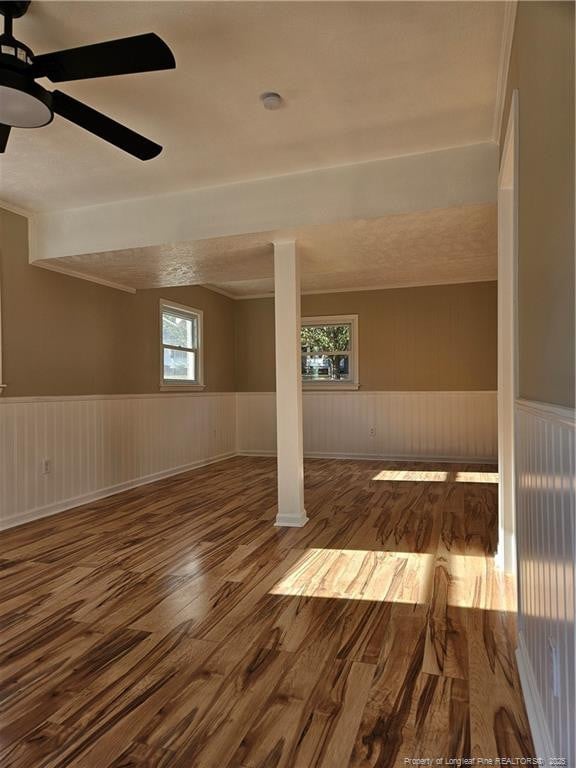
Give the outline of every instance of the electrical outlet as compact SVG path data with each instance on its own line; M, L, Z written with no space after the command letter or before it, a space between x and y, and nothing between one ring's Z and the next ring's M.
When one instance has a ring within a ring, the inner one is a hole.
M47 475L51 473L52 466L51 465L51 460L48 458L44 458L42 461L42 473L43 475Z
M548 641L549 649L551 680L552 692L555 698L560 698L560 662L558 649L551 636Z
M369 435L372 439L373 438L376 436L376 429L375 427L371 427L369 430Z

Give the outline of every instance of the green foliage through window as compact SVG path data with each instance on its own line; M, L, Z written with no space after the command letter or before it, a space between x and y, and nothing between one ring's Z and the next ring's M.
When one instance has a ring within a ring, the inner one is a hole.
M350 325L308 325L301 328L301 344L303 353L315 353L313 354L341 352L350 350Z

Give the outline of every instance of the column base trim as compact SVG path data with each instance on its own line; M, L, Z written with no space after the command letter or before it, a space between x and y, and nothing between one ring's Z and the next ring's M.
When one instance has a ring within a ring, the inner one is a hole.
M278 515L275 520L274 527L303 527L308 523L309 519L304 512L304 516L296 517L291 516L287 515Z

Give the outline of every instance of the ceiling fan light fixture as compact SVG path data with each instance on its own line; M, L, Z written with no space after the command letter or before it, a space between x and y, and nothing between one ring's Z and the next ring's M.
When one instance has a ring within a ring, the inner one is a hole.
M53 113L51 107L51 94L26 77L10 70L0 70L0 124L12 127L23 128L33 128L45 126L53 120Z
M141 160L149 160L160 155L163 147L87 105L57 90L50 92L36 83L37 79L47 77L52 83L174 69L177 64L168 45L155 33L146 33L48 53L36 56L29 47L13 36L13 20L25 15L32 0L0 0L0 16L4 16L4 29L0 36L0 155L5 152L12 128L35 128L44 126L51 122L55 114Z

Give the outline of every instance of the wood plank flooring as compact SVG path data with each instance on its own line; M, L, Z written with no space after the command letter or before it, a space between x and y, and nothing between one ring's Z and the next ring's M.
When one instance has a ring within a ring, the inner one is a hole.
M513 589L494 569L497 526L497 479L491 466L309 460L306 464L306 504L310 521L303 529L275 529L275 460L236 458L127 492L0 534L0 765L4 768L161 768L356 768L404 766L407 758L525 757L534 755L516 667Z

